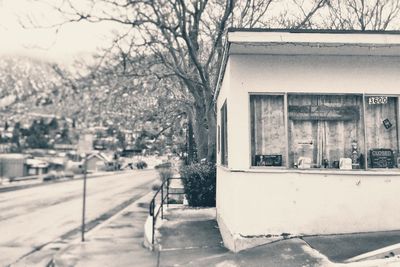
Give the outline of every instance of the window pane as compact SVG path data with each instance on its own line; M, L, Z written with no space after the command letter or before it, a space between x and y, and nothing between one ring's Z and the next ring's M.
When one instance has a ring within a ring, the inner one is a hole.
M250 96L251 116L251 139L252 161L252 166L286 166L286 137L285 130L284 107L284 96L280 95L256 95Z
M363 149L364 147L364 135L362 117L362 96L354 95L289 95L288 100L289 154L289 166L293 168L328 168L357 169L364 168L365 157Z
M368 164L368 168L392 168L396 166L396 161L398 153L398 134L397 117L398 99L394 97L370 96L366 96L365 100L366 114L365 114L367 138Z
M220 121L221 127L221 142L220 140L221 148L221 165L223 165L227 166L228 164L228 152L227 133L227 103L225 102L220 111L221 117L221 123Z

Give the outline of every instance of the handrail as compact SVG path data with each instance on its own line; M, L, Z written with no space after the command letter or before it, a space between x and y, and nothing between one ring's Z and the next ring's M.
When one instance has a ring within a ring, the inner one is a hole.
M169 195L178 194L186 194L183 192L177 192L171 193L169 189L170 181L171 180L177 179L179 180L183 180L183 178L176 178L172 177L172 178L165 179L153 197L150 203L149 211L149 215L152 216L152 245L154 245L155 224L159 214L161 213L161 219L165 218L164 217L164 208L165 200L167 200L166 202L167 206L168 204ZM157 197L160 193L160 205L156 212L156 203ZM166 194L164 195L165 190L166 188ZM166 187L164 190L165 185Z

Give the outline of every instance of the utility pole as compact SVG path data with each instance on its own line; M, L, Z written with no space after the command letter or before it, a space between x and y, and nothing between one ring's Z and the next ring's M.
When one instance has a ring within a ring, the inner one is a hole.
M85 224L86 206L87 184L87 168L88 154L91 152L93 143L93 138L92 134L88 133L82 132L78 143L78 153L83 156L83 175L84 173L83 182L83 192L82 213L81 238L81 241L84 242L85 240L84 233L85 235Z
M83 182L83 199L82 216L81 235L81 241L84 242L85 240L84 233L85 235L85 222L86 204L86 191L87 173L87 155L85 152L83 168L84 173Z

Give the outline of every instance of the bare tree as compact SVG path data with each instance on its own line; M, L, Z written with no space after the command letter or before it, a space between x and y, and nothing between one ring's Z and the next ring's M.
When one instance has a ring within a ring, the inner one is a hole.
M323 21L323 25L327 28L341 29L360 30L364 31L367 30L386 30L392 28L398 28L396 26L400 10L400 0L334 0L329 2L327 13L321 13L321 17Z
M86 0L64 0L57 4L47 3L63 15L63 20L50 26L60 27L66 23L85 21L96 23L106 21L119 23L128 27L127 33L119 33L111 50L119 55L122 72L127 76L131 75L144 76L149 75L163 81L160 85L169 84L168 88L179 102L193 125L195 141L199 158L206 158L210 161L215 161L216 119L213 101L218 69L222 58L224 35L227 27L233 26L250 28L274 26L272 19L268 12L273 4L279 7L282 1L276 0L248 0L242 1L224 0ZM290 26L297 27L307 27L308 23L317 11L326 4L327 0L310 0L310 9L305 9ZM147 59L140 63L143 58ZM44 0L37 0L43 3Z

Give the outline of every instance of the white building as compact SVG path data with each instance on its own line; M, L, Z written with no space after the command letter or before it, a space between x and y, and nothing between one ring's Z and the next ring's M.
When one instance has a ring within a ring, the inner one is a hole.
M291 235L307 235L396 230L400 230L400 178L399 135L400 57L400 32L362 32L255 30L232 29L228 32L225 58L221 68L216 97L218 115L217 204L217 217L225 245L236 252L250 243L254 244Z

